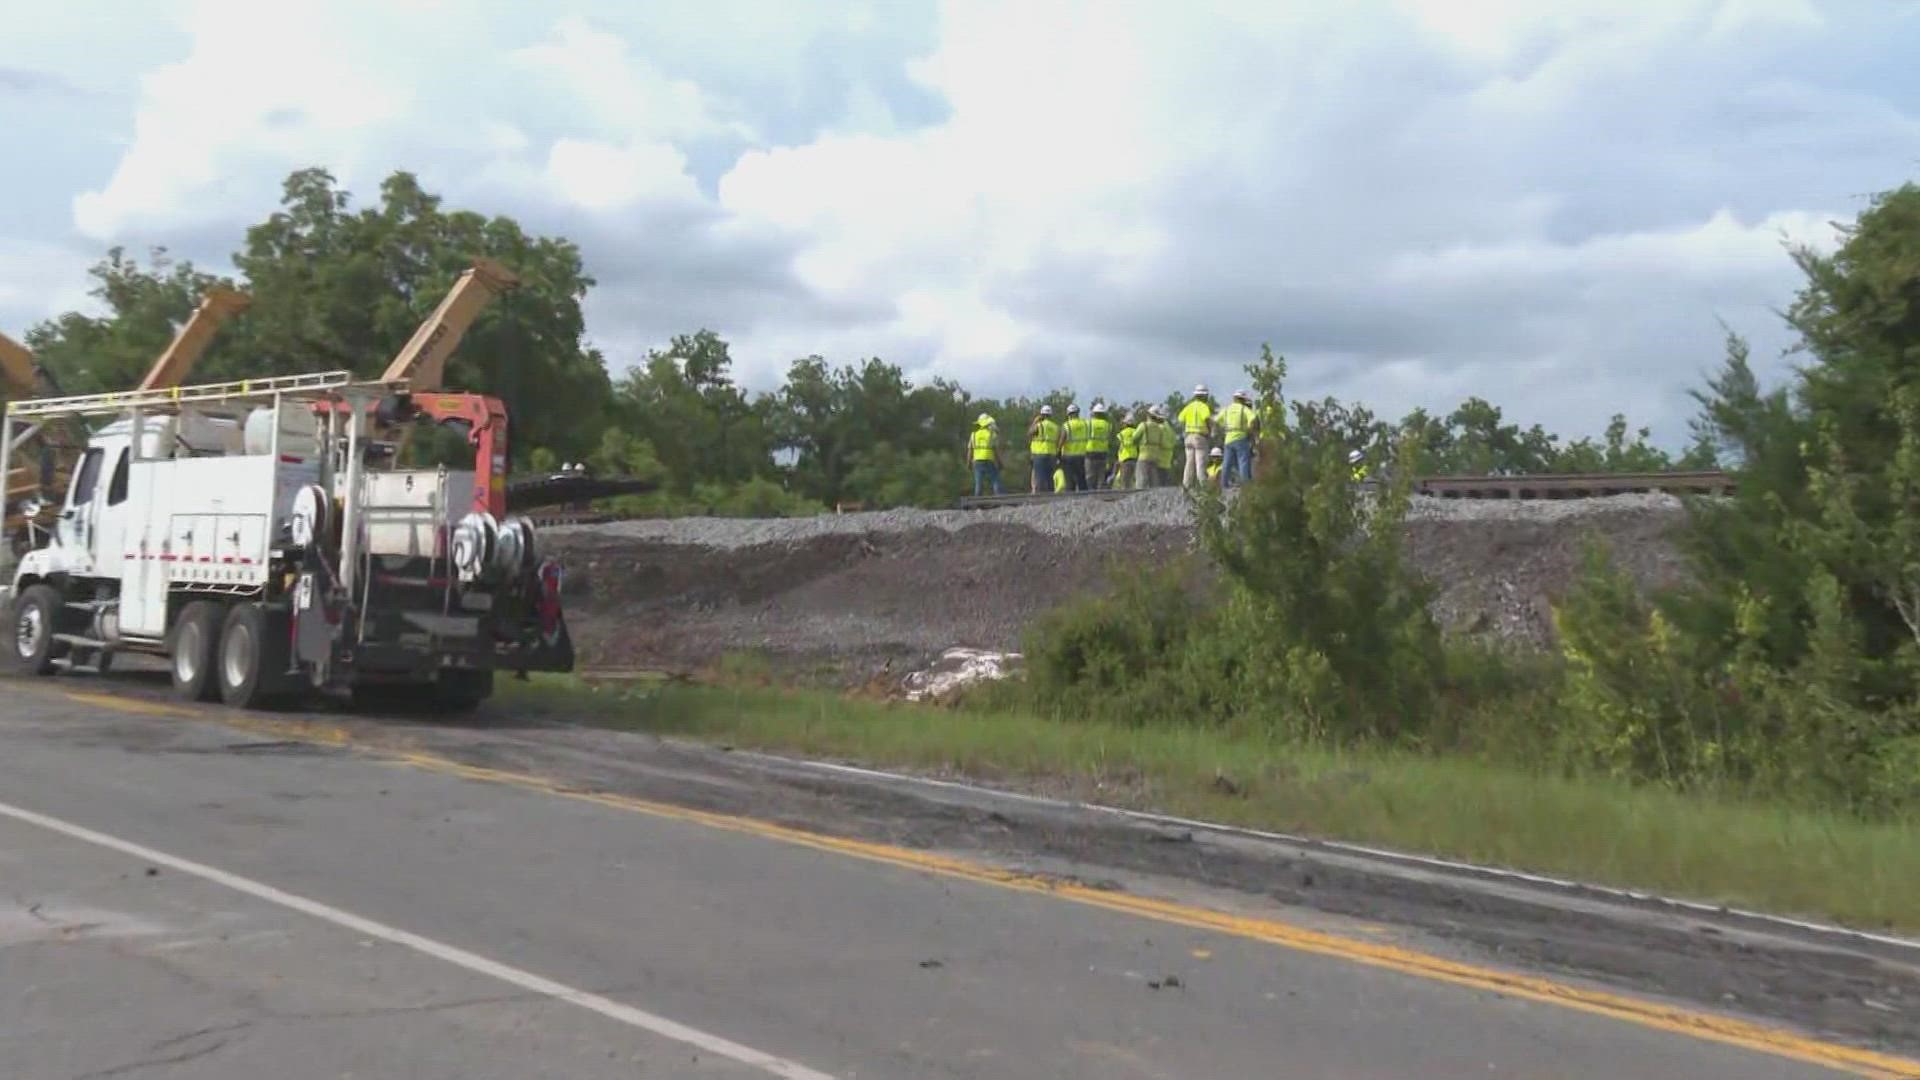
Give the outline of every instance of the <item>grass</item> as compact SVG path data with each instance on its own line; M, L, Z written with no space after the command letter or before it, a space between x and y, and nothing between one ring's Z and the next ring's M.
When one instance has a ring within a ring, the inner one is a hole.
M504 701L578 721L759 749L855 761L877 767L927 770L1196 818L1389 847L1877 929L1920 930L1920 821L1873 822L1831 812L1701 797L1604 780L1548 776L1470 759L1313 749L1198 727L1143 727L1042 717L1006 710L937 708L766 687L634 683L592 685L570 676L502 684Z

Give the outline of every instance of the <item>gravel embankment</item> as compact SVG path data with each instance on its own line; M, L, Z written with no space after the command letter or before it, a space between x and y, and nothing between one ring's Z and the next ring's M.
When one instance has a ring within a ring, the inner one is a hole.
M893 680L951 646L1014 650L1038 615L1080 593L1107 587L1117 569L1164 563L1192 546L1191 510L1182 491L1172 489L1116 498L1075 498L981 511L902 510L773 520L694 518L560 528L543 533L549 548L566 558L572 577L570 617L585 666L698 670L735 651L756 651L797 673L842 684ZM1522 501L1414 499L1405 528L1409 559L1436 587L1434 613L1447 627L1527 648L1551 644L1551 605L1572 582L1588 535L1602 536L1635 579L1650 587L1676 580L1681 569L1669 534L1685 513L1681 501L1665 495L1628 495L1586 500Z

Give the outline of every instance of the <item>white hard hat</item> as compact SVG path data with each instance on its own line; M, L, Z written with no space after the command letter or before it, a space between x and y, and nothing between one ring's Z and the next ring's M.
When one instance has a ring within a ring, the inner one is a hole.
M1165 410L1162 405L1156 404L1150 407L1148 411L1150 416L1156 419L1165 419Z
M1206 385L1204 383L1195 385L1194 396L1209 396L1209 391Z
M976 426L989 426L995 423L994 417L984 412L977 417Z
M1051 405L1043 405L1040 410L1040 415L1049 417L1053 415L1053 409Z
M1095 402L1091 408L1091 414L1103 415L1107 412L1107 408L1105 404L1101 402Z
M1076 414L1080 412L1080 406L1076 403L1071 403L1067 405L1066 411L1070 414Z
M1209 450L1208 457L1223 457L1223 452L1221 447L1214 447Z
M1348 460L1350 464L1357 464L1363 461L1365 457L1364 451L1357 449L1352 449L1348 455Z
M1244 388L1235 391L1233 397L1240 400L1250 402L1252 395L1250 390Z

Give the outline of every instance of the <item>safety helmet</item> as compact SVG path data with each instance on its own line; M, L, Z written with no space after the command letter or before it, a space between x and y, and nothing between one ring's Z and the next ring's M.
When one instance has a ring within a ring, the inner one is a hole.
M1102 402L1095 402L1091 408L1091 414L1104 416L1107 412L1107 406Z
M1141 412L1137 409L1130 409L1124 415L1123 422L1130 425L1138 423L1141 417Z
M1051 417L1053 414L1053 407L1049 404L1047 405L1043 405L1040 410L1040 415L1044 417Z
M1193 393L1195 397L1204 397L1209 396L1209 391L1206 385L1203 383L1196 385Z
M1348 464L1353 465L1360 464L1365 458L1365 452L1359 449L1352 449L1347 456Z
M1078 415L1080 411L1080 408L1077 403L1070 403L1066 408L1067 415Z
M1163 421L1166 417L1166 413L1163 405L1155 404L1148 409L1150 417Z
M1234 399L1250 404L1252 396L1250 390L1243 388L1235 391L1233 395Z
M994 426L996 423L995 419L989 414L983 412L978 417L976 421L976 426Z
M1223 458L1223 452L1220 447L1214 447L1209 450L1208 457L1211 458Z

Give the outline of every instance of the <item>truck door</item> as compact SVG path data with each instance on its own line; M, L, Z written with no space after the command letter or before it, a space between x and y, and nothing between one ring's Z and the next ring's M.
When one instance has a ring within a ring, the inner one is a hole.
M99 447L87 450L73 476L67 503L56 526L56 536L60 544L76 552L90 552L93 527L92 505L98 481L103 452Z
M94 570L101 577L119 577L122 573L123 557L126 553L130 451L124 446L116 450L110 447L105 451L114 463L108 476L104 498L97 495L93 502L93 530Z

